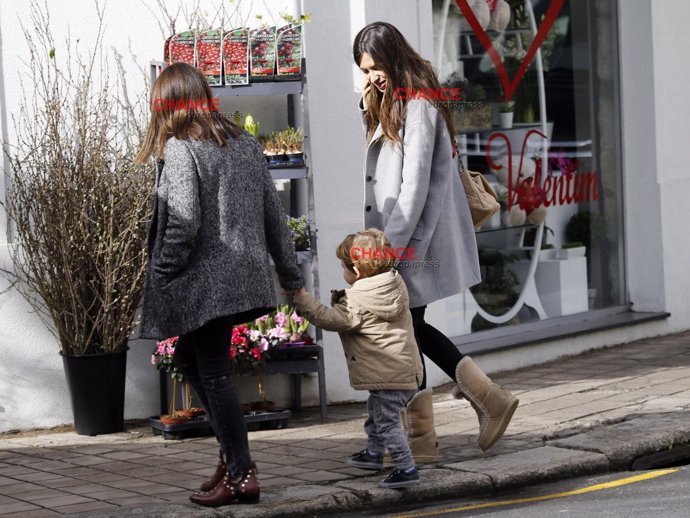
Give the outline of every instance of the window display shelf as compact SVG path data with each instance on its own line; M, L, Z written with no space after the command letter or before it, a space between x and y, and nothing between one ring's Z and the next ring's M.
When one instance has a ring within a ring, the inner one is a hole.
M502 128L498 126L486 127L475 127L456 129L456 135L470 134L475 133L488 133L512 131L522 130L537 129L541 128L541 123L514 123L511 128ZM486 140L483 139L479 141L481 145L486 145Z
M508 230L515 230L531 228L536 228L538 225L531 224L527 224L511 226L502 225L497 227L491 228L482 228L479 230L475 231L475 234L483 234L493 232ZM531 247L527 248L522 248L523 250L526 249L530 250L533 248Z
M499 31L488 29L485 30L486 34L490 36L494 35L511 34L532 34L532 30L529 28L512 28L510 29L506 29L503 31ZM461 36L475 36L475 32L471 30L469 31L461 31Z

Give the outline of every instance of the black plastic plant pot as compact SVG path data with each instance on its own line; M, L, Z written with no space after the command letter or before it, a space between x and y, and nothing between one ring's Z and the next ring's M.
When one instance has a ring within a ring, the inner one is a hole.
M306 251L310 250L310 243L295 243L295 251Z
M292 153L287 155L288 159L288 161L292 164L301 164L304 162L303 153L301 152L299 153Z
M90 436L120 432L124 429L124 408L127 348L122 352L75 356L61 354L71 399L75 427L77 434Z

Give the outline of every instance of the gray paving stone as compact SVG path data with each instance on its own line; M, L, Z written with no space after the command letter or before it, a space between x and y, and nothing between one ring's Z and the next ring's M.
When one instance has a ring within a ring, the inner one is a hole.
M587 474L603 472L609 469L608 459L602 454L571 450L549 446L537 448L483 459L472 460L448 465L444 467L483 474L491 478L496 489L516 486L525 483L532 484L545 481Z
M552 442L552 446L603 453L608 458L612 466L617 469L628 467L639 456L664 450L678 445L690 443L690 411L662 414L652 414L638 417L622 423L606 427Z
M93 501L92 499L76 495L63 494L62 496L48 498L46 499L33 499L31 502L42 507L53 509L57 508L57 507Z
M101 512L106 510L119 509L119 507L109 503L100 501L90 501L92 502L87 502L57 507L54 509L61 514L65 514L88 513L89 516L101 516ZM97 510L98 514L94 514Z
M21 511L17 513L4 514L0 514L4 518L44 518L48 517L61 516L58 512L47 509L37 509L32 511Z
M3 504L2 508L0 510L0 517L8 514L22 513L42 509L38 506L34 505L30 503L19 501L15 501L17 502Z

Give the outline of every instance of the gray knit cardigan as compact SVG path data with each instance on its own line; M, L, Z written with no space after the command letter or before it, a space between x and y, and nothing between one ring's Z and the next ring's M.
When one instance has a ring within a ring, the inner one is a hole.
M239 137L230 140L222 147L213 141L202 141L170 139L164 147L164 165L158 168L156 207L149 231L149 262L145 279L140 335L144 338L162 339L188 333L219 317L234 315L238 323L258 317L274 309L276 300L268 253L273 257L280 284L285 290L300 289L304 283L283 209L258 142L246 132Z

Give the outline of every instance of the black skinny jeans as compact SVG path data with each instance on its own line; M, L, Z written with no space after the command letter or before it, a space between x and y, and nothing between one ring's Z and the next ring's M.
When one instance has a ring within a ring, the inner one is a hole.
M222 317L211 321L200 328L179 337L175 350L174 363L194 390L207 413L211 424L222 449L225 453L228 470L232 477L242 476L250 469L250 456L247 429L241 406L232 382L229 349L234 321L233 317Z
M424 354L430 359L448 375L451 379L455 381L455 373L456 367L463 356L455 345L451 342L449 338L432 326L425 322L424 317L426 306L419 306L421 307L410 308L413 322L414 333L420 352L424 369L424 378L419 390L426 388L426 369L424 361Z

